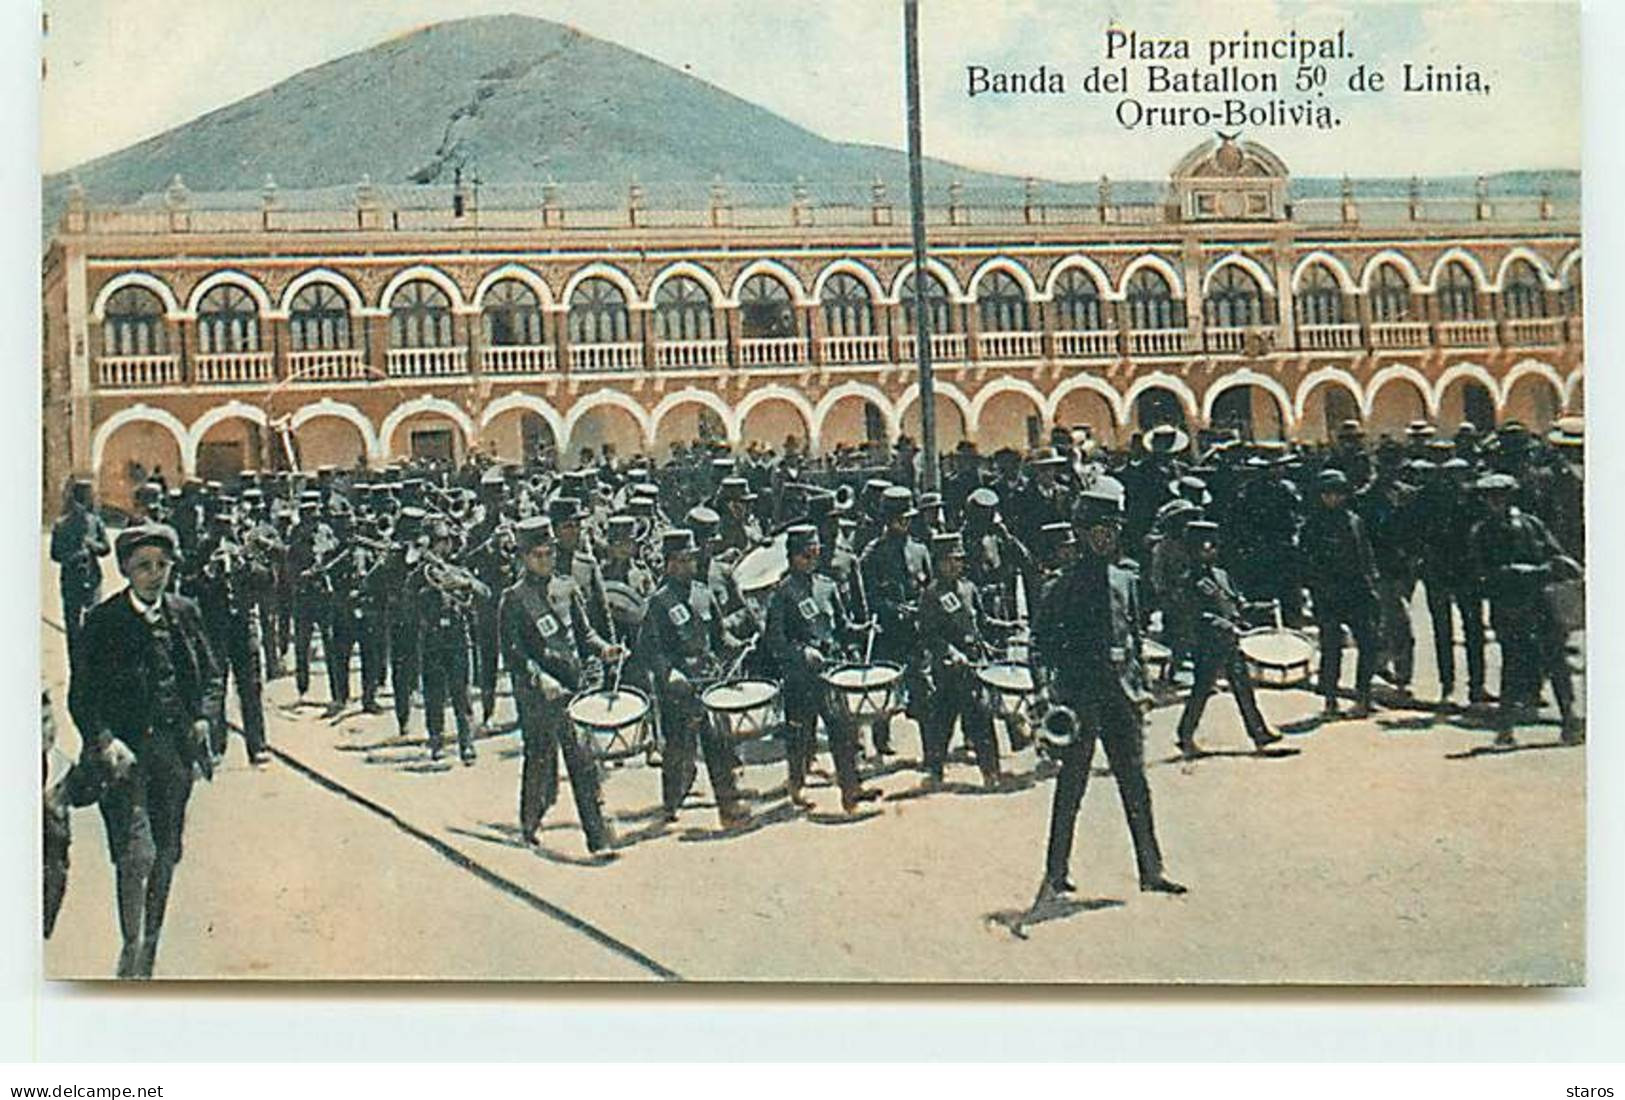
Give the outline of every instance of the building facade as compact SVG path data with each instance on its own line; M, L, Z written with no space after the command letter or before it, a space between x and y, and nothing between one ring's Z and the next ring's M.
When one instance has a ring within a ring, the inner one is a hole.
M656 454L701 435L781 446L791 436L815 450L920 431L908 214L877 183L865 203L814 203L800 186L779 206L735 204L721 183L686 209L654 208L635 184L613 208L565 208L550 185L520 201L496 188L414 189L412 200L365 182L348 192L191 195L178 181L163 196L105 209L73 196L47 250L43 284L47 504L70 473L93 475L108 503L123 504L144 474L219 477L243 468L386 462L411 453L459 458L475 447L509 459L555 445L567 461L586 446ZM1019 201L977 204L950 186L947 204L931 206L926 288L942 450L970 437L983 451L1038 442L1053 424L1086 425L1115 443L1156 422L1234 426L1254 437L1320 439L1345 418L1388 433L1424 417L1444 430L1517 418L1537 428L1584 405L1579 214L1543 197L1423 199L1419 183L1399 197L1291 199L1286 165L1257 143L1211 140L1175 166L1163 201L1117 204L1105 180L1093 205L1043 203L1034 184Z

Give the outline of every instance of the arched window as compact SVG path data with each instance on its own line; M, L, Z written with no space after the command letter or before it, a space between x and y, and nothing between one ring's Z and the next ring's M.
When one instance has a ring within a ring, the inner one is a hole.
M630 329L628 308L624 294L614 283L602 278L589 278L581 282L572 294L568 311L569 338L572 344L603 344L628 342Z
M1125 299L1129 312L1130 326L1136 330L1162 330L1185 328L1184 305L1174 299L1169 284L1161 273L1151 268L1141 268L1128 282Z
M347 349L353 347L348 300L334 287L324 283L313 283L303 288L295 295L290 307L291 348L296 351Z
M930 316L932 333L939 334L955 331L953 312L946 290L940 280L934 274L927 272L925 291L926 306ZM901 290L901 302L908 332L912 334L915 330L915 278L912 273L905 281Z
M1370 306L1373 321L1380 323L1394 323L1408 321L1413 313L1411 287L1403 272L1396 265L1384 263L1377 270L1369 290Z
M1060 328L1065 331L1097 331L1104 328L1104 312L1098 286L1087 272L1074 268L1063 271L1056 281L1054 299Z
M740 290L739 299L741 334L744 338L784 338L797 336L797 324L790 293L783 283L765 274L757 274L746 280Z
M257 304L245 289L231 284L222 284L208 291L199 303L198 312L199 351L204 354L255 352L260 349Z
M126 286L116 291L109 297L104 314L103 327L104 355L115 356L158 355L167 353L167 344L163 303L153 291L139 286Z
M996 270L988 273L979 284L978 305L982 330L988 332L1029 332L1029 306L1024 290L1018 281L1008 272Z
M674 277L663 283L655 294L654 312L657 338L664 341L716 340L715 316L709 293L697 280L687 277Z
M391 307L391 344L398 348L450 347L453 341L451 306L447 294L432 282L417 280L405 284L393 297Z
M821 297L827 332L831 337L872 335L874 327L872 302L868 288L861 280L850 274L842 272L832 275L825 284Z
M1439 315L1442 320L1476 320L1479 314L1475 281L1466 266L1458 261L1452 261L1445 266L1435 292L1438 303Z
M1304 325L1335 325L1343 323L1343 298L1340 285L1331 270L1323 264L1318 263L1309 267L1304 273L1295 297L1298 323Z
M1582 315L1583 284L1581 263L1575 263L1569 270L1563 284L1560 296L1564 313L1571 316L1578 316Z
M1265 324L1265 305L1262 290L1252 274L1236 264L1226 264L1214 273L1204 304L1207 325L1216 328L1240 328Z
M531 287L516 279L504 279L494 284L485 295L482 314L484 340L488 346L540 346L546 342L543 315L537 294Z
M1509 267L1503 284L1502 301L1504 315L1510 319L1523 319L1547 317L1549 311L1544 287L1536 270L1527 260L1519 259Z

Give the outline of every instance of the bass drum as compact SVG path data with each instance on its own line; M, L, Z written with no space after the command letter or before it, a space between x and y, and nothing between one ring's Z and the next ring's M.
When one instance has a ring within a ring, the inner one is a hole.
M786 534L780 534L765 545L757 547L744 554L733 570L732 577L735 586L741 596L760 595L765 602L767 592L779 583L789 570Z

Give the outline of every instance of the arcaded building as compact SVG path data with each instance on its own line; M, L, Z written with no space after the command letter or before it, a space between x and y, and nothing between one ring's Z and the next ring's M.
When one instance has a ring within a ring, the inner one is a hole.
M410 453L459 457L473 448L512 459L555 445L568 460L586 446L656 454L700 435L780 446L791 436L813 449L919 432L911 255L906 200L877 184L835 203L798 186L773 203L717 182L675 202L636 185L565 202L554 185L439 188L372 186L310 192L190 193L179 180L164 194L105 209L74 195L47 249L43 282L47 500L70 472L93 475L108 503L122 504L145 472L218 477L251 467L381 464ZM1014 198L984 203L951 186L931 204L927 288L942 449L969 437L984 451L1040 441L1052 425L1090 425L1101 439L1120 442L1151 422L1236 426L1251 437L1319 439L1347 417L1387 433L1425 417L1445 430L1518 418L1539 429L1584 401L1578 204L1542 196L1429 198L1425 184L1388 198L1293 198L1286 165L1257 143L1212 140L1182 159L1159 202L1119 203L1104 180L1094 203L1050 203L1036 184Z

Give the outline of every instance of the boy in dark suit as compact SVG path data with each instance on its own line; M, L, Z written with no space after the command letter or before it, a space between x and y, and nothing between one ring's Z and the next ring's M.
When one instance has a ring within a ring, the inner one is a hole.
M115 541L116 558L129 586L89 611L73 657L68 708L83 738L82 764L103 771L109 784L100 802L116 876L118 911L123 942L116 973L120 978L150 978L174 872L181 855L185 808L191 789L194 763L210 775L209 729L221 717L221 682L198 608L192 600L165 592L180 549L174 528L150 522L126 528Z

